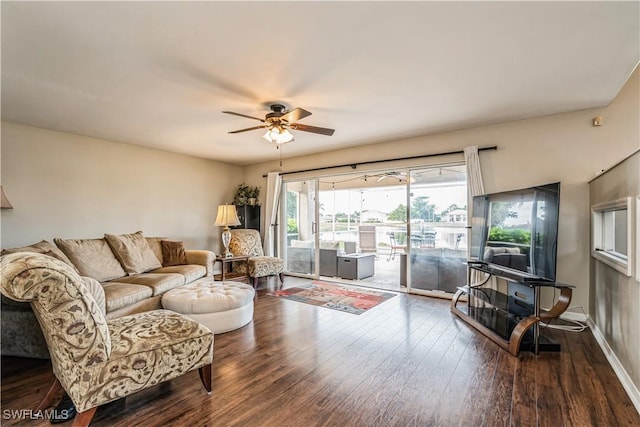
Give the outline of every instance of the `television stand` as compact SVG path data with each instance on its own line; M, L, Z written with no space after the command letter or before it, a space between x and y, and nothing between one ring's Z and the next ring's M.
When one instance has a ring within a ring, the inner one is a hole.
M494 268L486 263L469 261L469 285L459 287L451 302L451 312L516 357L522 349L536 354L540 351L559 351L561 346L540 333L540 321L547 323L563 314L570 305L573 286L538 278L525 273ZM547 311L540 309L540 289L544 287L552 287L560 290L560 296L551 309ZM487 274L486 278L478 283L471 284L471 271L479 271ZM506 283L505 289L498 289L491 277L503 279ZM466 305L460 301L461 296L466 296Z

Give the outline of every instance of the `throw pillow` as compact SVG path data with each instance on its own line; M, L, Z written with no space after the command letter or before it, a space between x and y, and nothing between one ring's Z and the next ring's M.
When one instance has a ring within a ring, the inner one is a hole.
M77 272L79 272L77 268L63 252L55 246L46 240L42 240L42 241L28 246L16 248L3 249L1 253L3 255L11 253L23 252L38 253L50 256L59 260L67 264L73 268Z
M54 242L58 247L71 261L77 268L81 276L90 277L102 282L126 276L125 272L105 239L90 239L68 240L55 238Z
M149 246L141 231L135 233L119 235L105 234L105 238L128 275L138 274L159 268L162 266Z
M163 259L163 266L187 265L187 261L185 252L184 243L181 241L174 241L162 240L161 244Z
M167 237L146 237L145 235L145 240L146 240L149 246L160 263L164 262L163 261L163 257L161 245L161 241L163 240L167 240Z

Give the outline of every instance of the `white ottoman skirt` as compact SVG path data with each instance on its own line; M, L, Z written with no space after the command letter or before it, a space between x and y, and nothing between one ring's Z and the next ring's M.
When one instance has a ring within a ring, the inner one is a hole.
M180 313L207 326L214 334L218 334L238 329L252 321L254 306L253 302L255 291L253 287L242 283L234 282L217 282L210 278L206 278L178 288L173 289L165 293L162 298L163 308Z

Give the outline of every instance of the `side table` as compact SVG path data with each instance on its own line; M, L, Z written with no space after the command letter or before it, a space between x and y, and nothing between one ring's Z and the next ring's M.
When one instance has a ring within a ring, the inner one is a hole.
M344 279L358 280L369 277L374 275L374 266L375 254L371 253L357 253L353 254L346 254L337 257L338 261L338 276Z
M248 276L245 268L245 273L238 273L233 271L233 262L243 262L247 263L249 256L243 255L237 255L239 256L227 257L216 256L216 261L221 263L221 274L214 275L214 279L217 281L240 281L248 284Z

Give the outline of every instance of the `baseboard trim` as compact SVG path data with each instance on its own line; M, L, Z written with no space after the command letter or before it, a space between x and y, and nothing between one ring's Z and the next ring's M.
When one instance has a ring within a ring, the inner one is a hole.
M609 345L601 331L589 316L587 319L587 323L593 334L596 340L606 357L631 400L637 411L640 415L640 392Z
M562 319L582 322L586 323L588 320L588 315L583 312L578 312L568 311L572 309L573 308L569 308L569 309L560 315L560 319ZM548 311L552 308L545 307L541 308L546 311ZM580 308L582 307L578 307L576 308Z
M588 317L587 315L583 313L565 311L560 317L562 319L577 321L582 322L588 322Z

